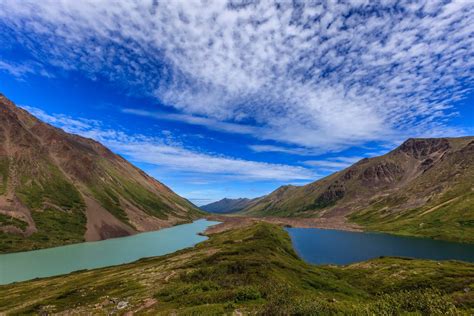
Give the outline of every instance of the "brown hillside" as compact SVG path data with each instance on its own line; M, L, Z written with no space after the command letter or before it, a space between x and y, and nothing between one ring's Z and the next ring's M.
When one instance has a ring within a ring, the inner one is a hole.
M108 149L96 141L67 133L39 120L24 110L17 107L4 96L0 94L0 252L39 248L89 240L97 240L132 234L138 232L158 229L197 218L201 213L194 205L177 195L168 188Z

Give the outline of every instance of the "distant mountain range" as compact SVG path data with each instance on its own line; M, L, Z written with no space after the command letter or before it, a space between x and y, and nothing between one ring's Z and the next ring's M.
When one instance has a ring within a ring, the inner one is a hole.
M137 232L153 230L192 220L202 216L202 211L185 199L177 195L168 188L94 140L66 133L39 120L24 110L17 107L4 96L0 94L0 252L19 251L108 238L133 234Z
M380 157L363 159L346 169L304 186L284 186L244 208L240 213L246 215L261 216L310 217L331 218L340 217L359 224L369 230L392 232L400 234L413 235L452 240L474 242L474 137L451 138L409 139L396 149Z
M211 213L224 214L236 213L250 207L259 201L259 198L254 199L242 198L234 199L224 198L224 199L205 205L200 207L201 209Z
M169 226L202 217L204 213L191 203L96 141L68 133L42 122L0 94L0 252L19 251L122 236ZM214 213L236 213L252 216L315 217L323 219L338 218L356 223L369 230L469 242L474 242L474 137L410 139L397 148L383 156L363 159L350 167L304 186L283 186L266 196L254 199L226 199L203 206L203 210Z

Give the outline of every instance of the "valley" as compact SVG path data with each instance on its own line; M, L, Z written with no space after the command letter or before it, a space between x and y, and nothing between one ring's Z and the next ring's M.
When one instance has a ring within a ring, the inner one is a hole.
M147 0L0 0L0 316L33 315L45 316L134 315L182 316L474 316L474 0L363 1Z
M283 186L268 195L252 200L253 202L233 213L233 216L250 217L252 222L257 218L271 222L277 221L298 227L307 227L345 229L358 229L391 233L400 235L424 237L469 243L474 243L474 175L474 137L453 138L409 139L397 148L382 156L363 159L347 168L304 186Z
M263 315L312 313L365 315L391 313L413 313L421 315L446 314L471 314L474 310L474 264L453 261L438 261L395 258L380 258L344 266L312 266L299 259L292 247L288 234L280 227L266 223L255 223L247 227L210 235L210 239L194 247L161 257L145 259L131 264L88 271L81 271L69 275L24 282L0 287L0 312L11 313L33 313L92 314L96 313L141 314L177 314L181 315L206 314L258 313Z
M97 313L140 314L306 314L310 313L367 315L392 313L439 314L469 314L474 312L474 266L470 248L460 243L474 243L473 180L474 138L410 139L386 155L362 160L343 170L304 186L283 186L266 196L253 199L225 199L200 209L95 141L67 133L42 122L2 97L0 140L0 252L20 252L3 255L0 291L0 314L93 314ZM459 242L445 243L423 239L404 239L392 235L403 235ZM131 235L136 236L95 243L83 243ZM159 229L175 226L169 230L179 232L166 238L168 230ZM391 233L387 235L362 234L366 231ZM205 235L209 237L195 235L206 227ZM32 262L39 264L39 269L27 266ZM48 261L63 262L58 267ZM324 230L298 230L299 227ZM351 244L357 240L365 240L360 244Z

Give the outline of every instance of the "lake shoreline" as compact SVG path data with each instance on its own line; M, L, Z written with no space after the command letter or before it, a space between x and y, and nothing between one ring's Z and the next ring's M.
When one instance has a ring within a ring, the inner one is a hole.
M294 249L300 258L309 264L318 265L349 265L384 257L442 261L459 261L474 264L474 245L466 245L462 243L449 241L398 235L376 232L356 232L315 228L301 228L293 227L284 229L289 235Z
M346 219L342 217L322 218L296 218L274 217L253 217L229 215L211 214L205 218L210 221L218 221L222 223L207 228L204 233L207 235L218 233L233 229L246 227L258 222L265 222L287 227L302 228L313 228L359 232L365 231L358 224L348 223Z
M55 247L22 252L18 252L0 255L2 262L2 269L0 269L0 286L16 282L28 281L32 279L49 277L67 274L82 270L90 270L131 263L141 259L166 255L195 245L208 239L203 233L207 227L218 224L218 223L201 218L191 223L174 226L151 232L145 232L125 237L108 239L99 241L78 243Z

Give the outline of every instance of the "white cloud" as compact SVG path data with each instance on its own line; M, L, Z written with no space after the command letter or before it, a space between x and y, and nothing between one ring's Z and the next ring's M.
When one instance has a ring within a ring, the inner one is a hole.
M256 152L280 152L301 155L313 155L320 154L326 150L337 150L341 148L340 144L329 143L335 139L322 134L308 137L311 131L300 126L296 126L286 122L287 118L282 118L280 126L268 127L270 126L254 126L228 122L196 115L180 114L152 111L148 111L139 109L125 108L121 112L162 120L175 121L195 125L202 126L210 130L238 134L250 135L260 140L278 140L282 142L287 142L287 138L291 138L295 144L304 146L306 147L289 147L270 145L250 145L249 148ZM316 140L320 145L324 145L324 150L313 148L311 144ZM341 121L344 119L340 116Z
M184 114L178 114L162 112L154 112L137 109L126 108L121 110L124 113L132 114L162 120L175 121L182 122L193 125L203 126L211 130L233 133L241 134L258 135L258 131L261 130L260 128L247 125L232 123L225 122L200 116L196 116Z
M307 166L317 167L321 170L329 171L332 172L344 169L364 158L365 157L361 157L358 156L354 157L332 157L327 159L321 160L309 160L304 162Z
M249 145L248 147L255 152L274 152L290 154L297 155L318 155L322 153L321 151L306 148L300 147L287 147L271 145L260 145L252 144L254 145Z
M22 77L25 73L29 73L33 72L31 68L21 65L14 65L0 60L0 70L2 70L7 72L16 77Z
M73 118L60 114L52 115L34 107L22 106L28 111L42 120L70 132L94 139L101 142L116 152L125 156L134 162L145 163L164 168L169 172L187 173L193 176L200 175L205 178L211 175L223 178L255 181L268 180L279 181L302 180L312 180L317 176L314 172L304 167L253 161L194 151L172 141L172 137L160 138L141 135L130 135L124 132L105 128L101 121L78 118Z
M227 178L238 178L242 180L270 180L287 181L291 179L302 179L309 180L314 179L316 175L308 169L301 167L245 160L222 156L217 155L215 156L192 151L186 149L147 142L139 142L119 143L109 142L108 145L135 161L143 162L166 167L170 169L182 172L186 172L206 174L217 174Z
M0 60L0 71L4 71L21 80L28 74L39 74L46 77L54 77L44 69L41 64L35 63L28 63L24 64L10 63Z
M463 132L449 127L444 119L453 111L452 103L466 94L473 84L474 54L474 2L437 0L414 2L395 1L338 3L334 2L285 2L185 1L73 1L61 0L27 1L5 0L0 3L0 24L6 25L15 36L0 38L5 44L13 38L29 50L37 60L62 68L81 70L93 78L100 74L122 83L132 90L148 93L184 113L169 118L209 127L218 122L214 129L235 133L249 133L260 139L268 139L292 145L333 151L369 141L391 141L409 136L454 135Z

